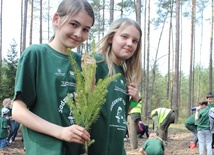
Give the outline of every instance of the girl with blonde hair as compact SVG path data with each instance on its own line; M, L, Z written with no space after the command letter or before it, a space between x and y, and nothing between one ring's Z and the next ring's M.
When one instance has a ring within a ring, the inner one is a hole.
M121 76L111 83L108 87L108 92L106 96L106 101L101 108L100 116L96 122L92 125L90 132L92 139L95 139L95 143L90 146L88 154L91 155L125 155L126 153L124 147L124 138L126 133L127 121L126 123L128 111L132 107L136 106L140 99L137 87L141 78L141 67L140 63L141 49L141 40L142 34L140 26L133 20L128 18L121 18L112 23L108 31L104 37L98 42L96 50L98 54L96 57L97 61L96 80L103 79L108 76L119 73Z

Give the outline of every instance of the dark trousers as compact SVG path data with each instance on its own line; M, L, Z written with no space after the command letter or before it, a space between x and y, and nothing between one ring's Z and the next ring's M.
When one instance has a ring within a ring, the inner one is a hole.
M145 133L147 138L149 137L148 128L148 126L143 124L140 124L142 129L143 129L142 131L139 127L138 132L138 134L141 139Z
M162 137L162 140L167 141L168 139L168 128L171 123L174 123L175 119L175 115L173 109L167 116L164 121L160 124L159 132L158 132L161 139Z
M11 129L8 137L8 141L10 141L10 138L13 142L15 139L15 138L17 135L20 124L14 120L12 120L11 123Z

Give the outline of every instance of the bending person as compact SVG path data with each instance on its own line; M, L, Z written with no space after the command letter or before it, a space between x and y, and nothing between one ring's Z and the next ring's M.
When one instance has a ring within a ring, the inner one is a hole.
M195 125L195 114L191 115L190 117L186 119L185 123L185 127L190 131L193 133L194 137L194 138L190 141L194 143L193 148L194 148L198 145L196 145L198 141L197 132L197 125Z
M162 139L165 141L169 140L168 139L168 128L172 122L173 124L175 120L175 117L174 110L166 108L158 108L148 113L148 118L153 120L153 126L154 130L157 134Z

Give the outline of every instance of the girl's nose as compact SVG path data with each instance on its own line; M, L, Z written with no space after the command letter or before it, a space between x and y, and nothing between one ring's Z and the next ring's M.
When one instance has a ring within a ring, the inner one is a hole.
M76 37L81 37L82 30L80 29L75 29L74 34Z
M127 45L130 46L132 46L133 42L132 43L132 39L128 39L127 41Z

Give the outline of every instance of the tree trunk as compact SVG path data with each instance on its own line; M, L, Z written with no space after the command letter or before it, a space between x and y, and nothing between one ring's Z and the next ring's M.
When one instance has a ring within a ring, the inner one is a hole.
M176 39L175 56L175 73L173 87L173 100L174 104L175 118L175 123L177 123L179 114L178 107L178 96L179 84L178 86L179 82L179 49L180 39L179 41L180 35L179 36L180 32L180 0L176 0Z
M25 50L26 46L26 38L27 24L27 14L28 10L27 12L28 8L28 0L24 0L24 11L23 26L23 33L22 40L23 38L22 42L22 46L23 44L21 52L23 52Z
M19 54L21 55L23 51L22 52L23 48L23 1L25 0L21 0L21 17L20 22L21 20L20 25L21 23L20 28L20 53Z
M144 118L147 118L148 106L146 99L146 71L145 73L146 69L146 38L147 26L146 22L147 24L147 0L145 0L144 3L144 9L145 7L144 12L145 12L144 15L144 33L143 37L144 35L143 50L143 69L142 73L143 71L142 82L142 93L144 97L144 102L143 106L142 106L144 110L143 111Z
M174 84L175 70L175 50L174 46L175 48L174 41L174 37L173 36L175 35L172 35L171 34L172 44L172 49L171 47L172 51L171 53L172 55L171 60L172 64L171 62L172 66L172 69L171 82L170 97L170 107L173 108L174 107L174 103L173 105L174 102L173 99L174 101L173 97L174 93L173 95L174 91ZM172 28L172 34L173 34L173 26Z
M204 5L202 8L201 17L200 15L201 23L201 33L200 37L201 35L200 39L201 37L200 44L200 52L199 59L200 57L199 62L199 68L197 76L198 76L198 85L197 83L198 86L197 91L197 95L196 100L199 100L200 96L201 83L200 80L201 82L201 77L200 73L201 69L201 55L202 49L203 35L203 30L204 26L203 28L204 24L203 26L204 21L203 23L204 17L203 19L204 15Z
M141 0L136 0L136 20L141 27Z
M50 0L48 0L48 20L47 18L48 22L48 41L50 38Z
M0 86L2 86L2 68L1 70L2 66L2 12L3 4L3 0L1 0L1 4L0 17ZM3 88L0 88L0 92L2 92L1 89Z
M136 20L141 27L141 0L136 0ZM139 85L139 90L141 90L141 95L140 95L142 98L142 88L143 84L142 81L143 83L142 77L143 79L143 74L141 77L141 81ZM140 57L141 65L142 63L142 53L141 51ZM141 110L142 112L143 110L143 105ZM143 115L143 113L140 114ZM142 72L141 73L142 75Z
M169 75L171 75L170 70L171 64L170 66L171 54L171 40L172 32L171 34L172 30L172 20L173 8L173 4L174 4L172 0L171 1L171 5L170 10L171 8L170 12L170 16L169 31L168 46L168 71L167 75L168 73L167 88L166 99L169 99L169 93L171 80L171 76Z
M193 64L192 66L193 62L193 45L194 29L194 17L195 3L194 1L196 0L192 0L192 10L191 25L191 33L190 48L190 59L189 74L189 89L188 93L189 91L188 102L188 116L192 115L191 114L192 98L193 94L192 96L193 90L192 91L193 86L192 88L193 82Z
M149 51L150 47L150 0L148 0L148 12L147 21L148 19L147 26L148 26L147 29L147 63L146 78L146 94L145 99L146 97L146 103L148 106L146 110L148 111L146 112L151 111L151 104L147 104L149 103L149 68L150 50Z
M213 2L214 4L213 0L211 2L211 29L210 44L210 49L209 64L209 92L212 92L212 55L213 41L213 17L214 19L213 15L214 17L213 12L213 4L214 6Z
M31 45L32 44L32 40L33 28L33 14L34 10L33 12L34 4L34 0L31 0L31 8L30 21L30 38L29 36L30 41L29 44Z
M110 0L110 17L109 24L111 24L113 22L114 18L114 0Z
M184 1L181 1L180 10L180 26L181 24L180 29L180 51L179 58L179 62L180 66L179 64L179 69L181 72L182 64L181 66L182 62L182 35L183 37L182 33L183 35L182 30L182 18L183 20L182 16L182 12L183 14L182 9L182 5L183 7L182 2ZM179 77L179 83L178 98L178 107L180 107L180 102L181 104L180 100L181 92L180 93L181 83L181 74Z
M40 0L40 36L39 41L41 45L42 41L42 17L43 19L42 14L43 4L42 0Z
M123 16L123 11L124 7L123 2L124 4L123 0L121 0L121 6L120 13L121 11L120 15L121 19Z
M1 0L1 4L0 17L0 69L2 65L2 14L3 4L3 0ZM0 71L0 81L1 79L1 69ZM1 80L0 82L1 84Z
M102 15L103 17L102 30L102 39L104 35L105 25L105 0L103 0L103 11Z
M131 117L131 115L128 115L127 119L128 125L128 130L130 142L131 148L131 150L137 149L138 145L138 137L137 133L138 129L138 122L133 121Z

